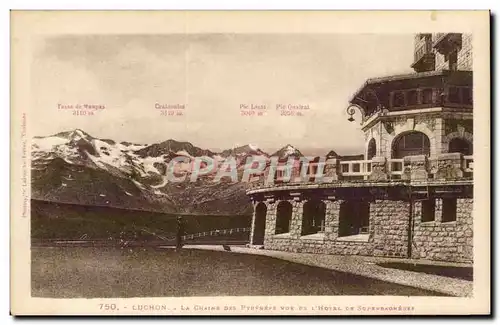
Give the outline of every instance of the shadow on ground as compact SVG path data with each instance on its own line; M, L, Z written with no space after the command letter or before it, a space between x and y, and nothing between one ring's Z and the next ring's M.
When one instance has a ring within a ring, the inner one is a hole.
M291 262L264 256L212 251L190 250L186 249L178 252L172 249L133 248L129 249L78 247L32 248L32 295L38 297L70 298L145 297L203 296L310 295L387 295L410 296L443 296L443 294L346 273Z
M443 266L439 265L417 264L405 263L389 262L387 263L378 263L377 265L387 268L392 268L423 273L436 275L466 280L473 281L473 267L465 267Z

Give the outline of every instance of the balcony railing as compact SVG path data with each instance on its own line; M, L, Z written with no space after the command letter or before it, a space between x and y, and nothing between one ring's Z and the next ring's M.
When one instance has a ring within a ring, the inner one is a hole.
M400 176L403 174L404 168L404 159L389 159L388 164L389 162L389 175L394 176Z
M330 160L329 165L334 167L329 173L325 173L324 177L333 178L335 182L364 181L371 181L369 182L400 180L445 180L470 179L473 173L473 155L463 155L459 153L444 153L435 157L415 156L407 157L399 159L386 159L383 157L376 157L372 160L354 160L344 161L333 159L333 164ZM288 181L284 181L279 177L275 177L275 182L270 184L265 182L265 178L258 182L253 183L248 186L251 188L281 186L289 185L323 183L323 181L314 181L317 179L315 174L310 173L307 177L302 180L292 179ZM382 173L386 177L379 177ZM376 173L378 177L373 177Z
M463 169L465 172L472 173L473 171L473 156L471 155L467 156L464 156L463 165Z
M372 167L372 161L370 160L355 160L353 161L341 161L340 164L340 170L342 175L345 176L366 176L370 175L372 170L371 165Z

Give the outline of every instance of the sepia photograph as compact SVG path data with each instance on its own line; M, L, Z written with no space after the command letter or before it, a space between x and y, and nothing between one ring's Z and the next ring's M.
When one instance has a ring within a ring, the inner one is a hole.
M13 109L13 170L14 194L11 221L11 254L18 254L11 267L23 270L13 277L12 299L28 298L54 308L18 305L18 313L167 315L278 314L358 314L398 315L438 313L440 303L444 314L489 312L489 266L489 207L489 184L489 165L489 130L478 119L489 119L489 38L473 24L460 29L427 26L416 19L411 29L389 32L362 30L345 32L340 28L312 31L306 23L314 14L302 13L304 20L293 33L282 30L292 19L273 13L284 25L267 31L231 28L239 14L228 12L222 15L232 17L227 28L211 28L199 23L187 24L197 16L216 22L216 12L194 13L190 20L178 12L179 30L133 31L127 25L106 33L84 28L79 23L96 16L98 22L114 15L125 25L132 16L115 12L82 12L67 31L53 31L79 12L13 12ZM375 21L384 12L342 14L340 21ZM488 32L488 12L468 13ZM81 301L82 306L71 311L56 304ZM23 21L41 25L40 30L26 28ZM162 12L146 12L139 16L146 19ZM241 19L250 23L265 12ZM394 11L389 17L410 17Z

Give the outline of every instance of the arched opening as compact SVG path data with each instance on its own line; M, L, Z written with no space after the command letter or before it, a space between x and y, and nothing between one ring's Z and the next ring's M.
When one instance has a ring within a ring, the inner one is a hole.
M448 152L451 153L461 153L465 155L472 155L473 153L473 144L467 140L466 140L462 138L453 138L449 143Z
M290 232L290 224L292 213L292 205L290 202L286 201L280 201L277 207L276 223L276 227L275 234L287 233Z
M375 139L372 138L369 142L368 146L367 155L367 160L371 160L375 155L376 157L376 143Z
M397 159L403 158L407 156L423 155L430 156L430 141L428 137L424 133L416 131L412 131L407 133L404 133L395 138L393 142L392 149L391 157Z
M340 206L339 219L339 231L338 236L340 237L364 234L368 234L369 230L369 202L356 200L342 202Z
M265 228L266 224L267 206L264 203L260 202L261 203L258 203L255 209L255 218L253 226L253 233L252 244L255 245L261 245L265 242L264 241Z
M301 234L302 236L322 232L324 232L326 207L325 203L319 200L310 200L305 203L303 208L302 229Z

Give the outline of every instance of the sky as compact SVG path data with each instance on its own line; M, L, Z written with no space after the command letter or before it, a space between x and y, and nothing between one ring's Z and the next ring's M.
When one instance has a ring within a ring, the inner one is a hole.
M190 142L196 146L217 151L251 143L271 153L289 143L306 154L321 154L333 149L340 154L362 153L364 147L359 115L354 123L347 122L346 110L349 99L368 78L411 72L414 36L408 34L169 34L165 35L79 35L48 37L41 39L34 52L31 69L31 127L35 135L43 136L78 128L96 137L138 143L155 143L171 139ZM309 109L301 111L303 116L282 116L276 105L307 105ZM242 105L266 105L263 116L243 116ZM157 105L184 105L183 115L164 115ZM93 115L74 115L78 105L84 104L105 107L95 111Z

